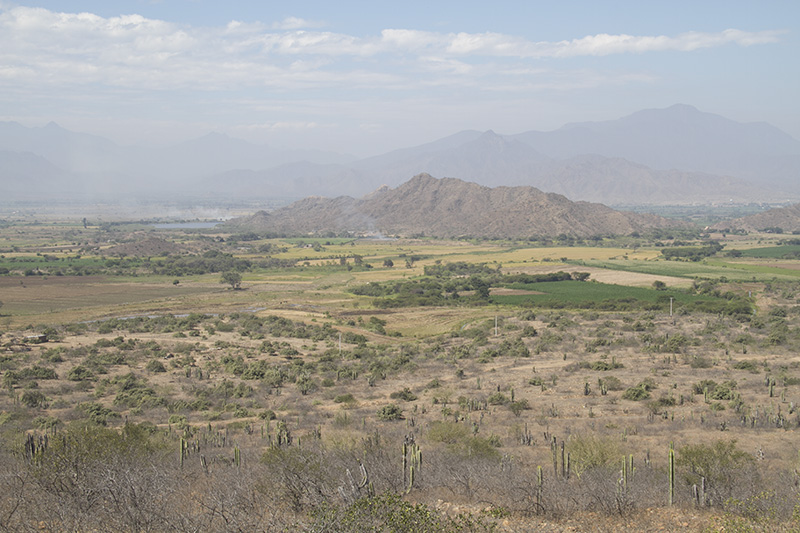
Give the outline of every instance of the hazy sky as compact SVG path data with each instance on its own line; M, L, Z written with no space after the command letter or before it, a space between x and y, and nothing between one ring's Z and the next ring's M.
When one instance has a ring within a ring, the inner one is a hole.
M485 1L361 1L117 0L0 1L0 120L16 120L27 126L41 126L52 120L69 129L108 136L119 143L174 142L216 131L255 142L328 149L362 156L427 142L468 128L510 134L530 130L551 130L573 121L615 119L641 109L684 103L740 121L768 121L800 139L800 1L647 1Z

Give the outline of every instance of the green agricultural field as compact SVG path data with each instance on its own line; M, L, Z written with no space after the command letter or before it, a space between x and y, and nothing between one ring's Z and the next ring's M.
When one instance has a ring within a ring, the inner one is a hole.
M95 273L114 266L115 260L109 260L99 257L88 257L51 254L38 255L40 256L20 255L10 255L0 258L0 273L6 273L10 271L16 271L30 275L40 270L45 272L54 271Z
M317 244L323 246L341 246L356 242L356 239L350 237L342 238L337 237L327 238L315 238L310 237L308 238L290 238L280 239L281 241L294 246L309 245Z
M639 309L664 312L670 310L670 300L674 312L686 313L693 311L715 312L733 315L750 315L754 309L752 303L741 299L731 300L711 295L696 294L674 290L666 291L593 282L567 281L530 284L511 284L509 288L524 291L529 291L534 294L502 294L493 296L492 301L499 304L551 308L574 308L619 311Z
M721 261L709 259L706 264L713 266L719 266L725 269L731 269L751 273L751 279L754 277L761 280L776 279L787 279L800 277L800 273L797 269L776 265L774 266L768 263L754 262L728 261ZM734 276L739 277L738 273Z
M786 245L738 250L742 257L762 258L771 259L791 258L796 259L800 256L800 245Z
M800 272L786 268L772 267L760 264L752 264L714 259L708 259L701 262L667 261L662 260L654 261L606 260L608 261L586 260L572 262L576 266L589 266L606 269L685 278L724 278L743 281L755 279L765 281L772 278L787 279L793 279L800 276Z

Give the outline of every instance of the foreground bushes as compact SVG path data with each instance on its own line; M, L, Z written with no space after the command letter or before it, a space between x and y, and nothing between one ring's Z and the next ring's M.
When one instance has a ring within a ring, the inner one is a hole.
M439 514L428 506L423 504L413 504L403 500L396 494L386 493L379 496L362 498L347 506L337 507L326 505L321 510L314 512L314 521L309 530L315 532L348 533L361 533L365 531L389 531L399 533L449 533L494 531L498 528L493 522L468 514L461 514L455 517L450 517Z
M281 442L250 439L251 447L241 449L227 438L227 432L189 426L174 434L147 425L125 424L119 431L83 420L47 435L32 436L23 441L20 434L9 432L0 439L0 530L99 531L308 531L485 532L503 529L499 517L526 526L541 517L552 520L587 512L629 516L634 522L637 510L667 506L666 471L624 455L616 441L598 437L574 438L567 442L566 451L572 455L572 466L560 464L556 446L554 468L523 464L504 454L457 422L441 422L429 428L423 460L417 460L413 481L400 454L405 429L387 422L388 429L347 445L323 446L321 439L286 439ZM733 440L678 448L677 506L697 505L690 488L704 478L707 496L703 504L730 511L731 520L790 521L797 498L796 485L774 473L762 479L751 457L737 448ZM459 502L474 512L455 516L442 515L433 504L438 501Z

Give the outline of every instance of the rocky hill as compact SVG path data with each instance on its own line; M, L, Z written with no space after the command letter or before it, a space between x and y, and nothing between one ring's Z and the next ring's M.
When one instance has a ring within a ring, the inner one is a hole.
M800 232L800 204L795 204L790 206L781 208L776 208L760 213L732 220L721 222L715 225L714 229L722 230L729 229L739 229L749 231L760 231L766 229L772 230L779 228L785 233Z
M570 235L581 237L606 234L626 234L664 227L687 227L686 223L654 216L616 211L604 205L585 202L573 202L561 195L543 192L533 187L503 187L491 188L453 178L438 179L426 174L420 174L395 189L383 187L360 199L345 197L332 198L310 197L270 213L264 212L229 222L229 227L286 234L304 234L334 232L376 233L394 235L423 235L449 238L467 236L495 238Z

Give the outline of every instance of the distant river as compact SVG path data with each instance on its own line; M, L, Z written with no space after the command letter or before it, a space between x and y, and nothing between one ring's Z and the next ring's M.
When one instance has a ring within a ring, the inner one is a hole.
M220 222L173 222L171 223L166 223L154 224L153 227L160 229L206 229L213 228L222 223Z

